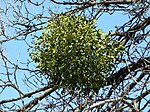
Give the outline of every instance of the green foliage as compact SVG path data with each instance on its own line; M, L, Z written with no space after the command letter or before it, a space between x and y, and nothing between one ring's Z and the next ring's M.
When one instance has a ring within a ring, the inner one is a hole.
M87 90L98 92L99 88L107 85L106 75L115 65L115 60L117 55L121 52L122 47L116 40L111 40L111 36L106 36L106 34L99 29L96 29L95 20L89 20L82 16L77 16L73 14L71 15L61 15L57 18L51 20L41 36L37 37L34 43L35 45L33 50L31 53L31 58L38 64L37 66L43 73L47 77L48 77L50 82L53 83L59 82L60 85L67 87L71 90L80 90L81 92Z

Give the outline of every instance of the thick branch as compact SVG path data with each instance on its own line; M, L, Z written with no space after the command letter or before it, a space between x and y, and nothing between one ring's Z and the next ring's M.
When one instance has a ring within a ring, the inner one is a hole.
M40 101L44 98L49 95L53 92L59 87L55 86L52 88L50 88L44 91L43 94L42 94L34 99L34 100L31 101L27 104L20 108L21 109L16 110L16 112L19 112L25 110L29 111L30 110L36 105L37 105L39 101Z
M23 95L22 97L16 98L5 100L0 101L0 105L1 104L7 103L20 100L22 98L26 98L26 97L30 98L33 94L39 93L39 92L47 90L49 88L55 87L53 86L47 86L36 90Z
M122 68L117 72L113 75L108 78L108 80L109 84L113 84L114 83L118 85L119 84L120 84L129 73L139 68L144 67L148 65L150 65L149 61L150 63L150 57L146 57L146 58L139 59L138 61L127 66L123 68Z
M117 98L109 99L102 101L101 101L97 103L92 105L87 109L86 110L85 112L89 112L89 110L91 110L96 107L100 106L104 104L116 101L120 101L122 98L123 97L119 97Z
M136 110L135 106L134 108L132 104L128 102L125 98L121 97L117 97L119 98L106 99L108 100L101 101L92 105L88 108L87 108L85 112L88 112L94 108L98 107L107 103L116 102L121 101L126 104L135 111L136 111Z
M118 4L130 4L134 2L132 0L130 1L109 1L105 0L107 1L102 1L98 2L93 0L90 0L86 2L68 2L62 1L64 2L59 2L55 0L51 0L52 2L56 4L69 5L91 5L89 4L94 5L98 5L102 4L105 5Z

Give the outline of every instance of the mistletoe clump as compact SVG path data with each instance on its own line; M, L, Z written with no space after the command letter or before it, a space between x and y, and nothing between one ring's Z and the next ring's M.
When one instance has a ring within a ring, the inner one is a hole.
M94 92L98 92L100 87L107 85L106 74L111 71L111 69L116 65L115 60L118 55L122 50L122 46L116 40L112 39L99 29L96 28L95 20L89 20L82 16L78 16L74 14L68 15L61 14L60 16L49 21L48 25L43 31L42 36L35 36L36 40L34 42L34 48L31 53L31 57L36 64L37 62L37 68L41 70L43 75L48 77L49 81L54 84L58 82L60 86L66 87L73 91L78 90L82 91L89 90Z

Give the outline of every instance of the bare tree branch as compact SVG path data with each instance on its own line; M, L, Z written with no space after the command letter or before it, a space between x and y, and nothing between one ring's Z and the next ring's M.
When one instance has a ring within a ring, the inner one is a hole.
M111 85L112 84L114 83L118 85L119 84L120 84L129 73L139 68L143 67L144 68L148 66L150 66L150 62L149 64L150 60L150 57L145 57L147 58L139 59L138 61L131 64L125 67L120 69L119 71L112 75L108 78L108 83L109 81ZM127 70L130 69L130 71Z
M25 110L28 111L32 109L34 106L38 104L38 102L45 98L45 97L49 95L57 89L57 86L52 87L54 88L50 88L46 90L40 95L33 100L29 102L29 103L17 110L15 111L18 112Z

